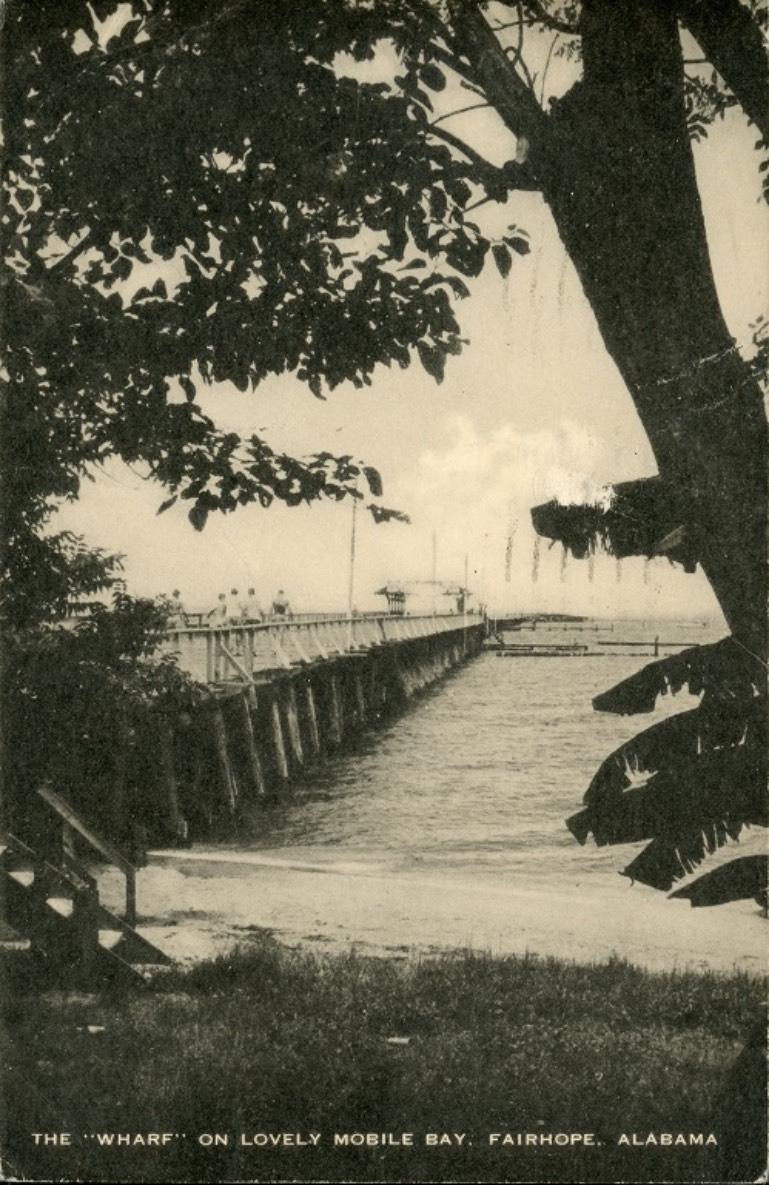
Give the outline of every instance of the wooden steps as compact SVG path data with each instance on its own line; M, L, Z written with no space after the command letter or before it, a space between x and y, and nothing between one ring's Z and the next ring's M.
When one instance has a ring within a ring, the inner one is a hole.
M63 850L54 864L15 835L9 835L0 849L0 879L6 920L43 958L56 976L74 984L96 986L116 981L147 982L148 969L172 963L168 957L140 935L132 925L101 905L95 880L84 866Z

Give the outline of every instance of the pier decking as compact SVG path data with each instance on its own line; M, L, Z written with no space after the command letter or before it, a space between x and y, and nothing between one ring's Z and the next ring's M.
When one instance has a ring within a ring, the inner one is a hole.
M339 615L322 617L313 615L261 623L184 627L170 631L165 649L177 653L179 665L202 682L218 685L264 679L272 674L349 655L371 653L380 647L420 641L427 643L439 637L452 637L450 652L460 645L459 657L476 652L486 623L477 615L428 615L400 616L383 614L359 616Z
M239 821L346 745L365 729L379 727L447 672L480 653L486 633L486 620L477 614L415 616L378 615L313 617L263 623L181 628L170 631L164 649L176 655L180 666L209 687L210 694L186 724L177 725L161 747L151 843L207 838L214 834L237 833Z

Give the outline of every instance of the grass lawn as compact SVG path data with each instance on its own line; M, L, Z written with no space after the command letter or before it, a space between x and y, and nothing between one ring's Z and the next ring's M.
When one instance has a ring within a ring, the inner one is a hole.
M254 949L186 971L171 970L145 989L125 988L95 995L46 988L24 952L5 955L3 1178L75 1181L297 1181L714 1182L722 1179L723 1136L714 1113L715 1099L765 999L764 981L743 975L650 974L621 961L589 967L549 959L481 956L468 953L390 961L357 955L327 956L290 952L268 939Z

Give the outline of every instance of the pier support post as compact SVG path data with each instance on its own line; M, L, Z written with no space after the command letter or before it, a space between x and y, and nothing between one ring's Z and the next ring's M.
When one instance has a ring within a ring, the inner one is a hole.
M295 688L292 681L286 690L285 708L289 739L294 759L299 766L304 765L304 758L300 732Z
M274 747L277 770L281 779L288 782L289 776L289 771L282 728L279 706L277 699L273 699L271 706L271 712Z
M254 731L252 712L256 711L257 706L256 695L252 686L247 691L240 700L242 707L243 722L246 745L253 785L258 797L263 798L266 793L266 787L263 769Z
M308 681L305 692L306 714L310 744L310 748L314 755L318 755L321 749L319 732L318 728L317 711L312 683Z
M330 718L330 736L333 744L338 746L341 743L343 734L343 721L339 687L338 678L335 674L331 674L329 680Z
M354 674L354 686L358 710L359 724L362 728L366 722L367 712L365 697L362 679L360 673L356 670Z
M226 803L231 814L235 813L238 799L237 786L229 755L225 722L221 708L216 708L212 715L214 738Z

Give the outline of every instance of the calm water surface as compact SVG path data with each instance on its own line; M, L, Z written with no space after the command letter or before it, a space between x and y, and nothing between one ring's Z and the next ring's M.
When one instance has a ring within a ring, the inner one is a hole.
M611 848L579 847L565 827L564 818L580 809L582 795L598 765L613 749L665 714L684 710L696 703L687 694L662 699L655 714L627 718L592 711L591 699L652 660L608 646L596 657L502 658L488 652L438 684L384 730L369 733L355 750L332 760L289 799L268 809L260 818L249 848L296 860L382 871L503 877L533 887L619 887L618 871L642 845ZM699 622L620 622L611 633L538 631L517 636L519 641L587 641L662 637L689 643L710 641L720 636L717 627Z

